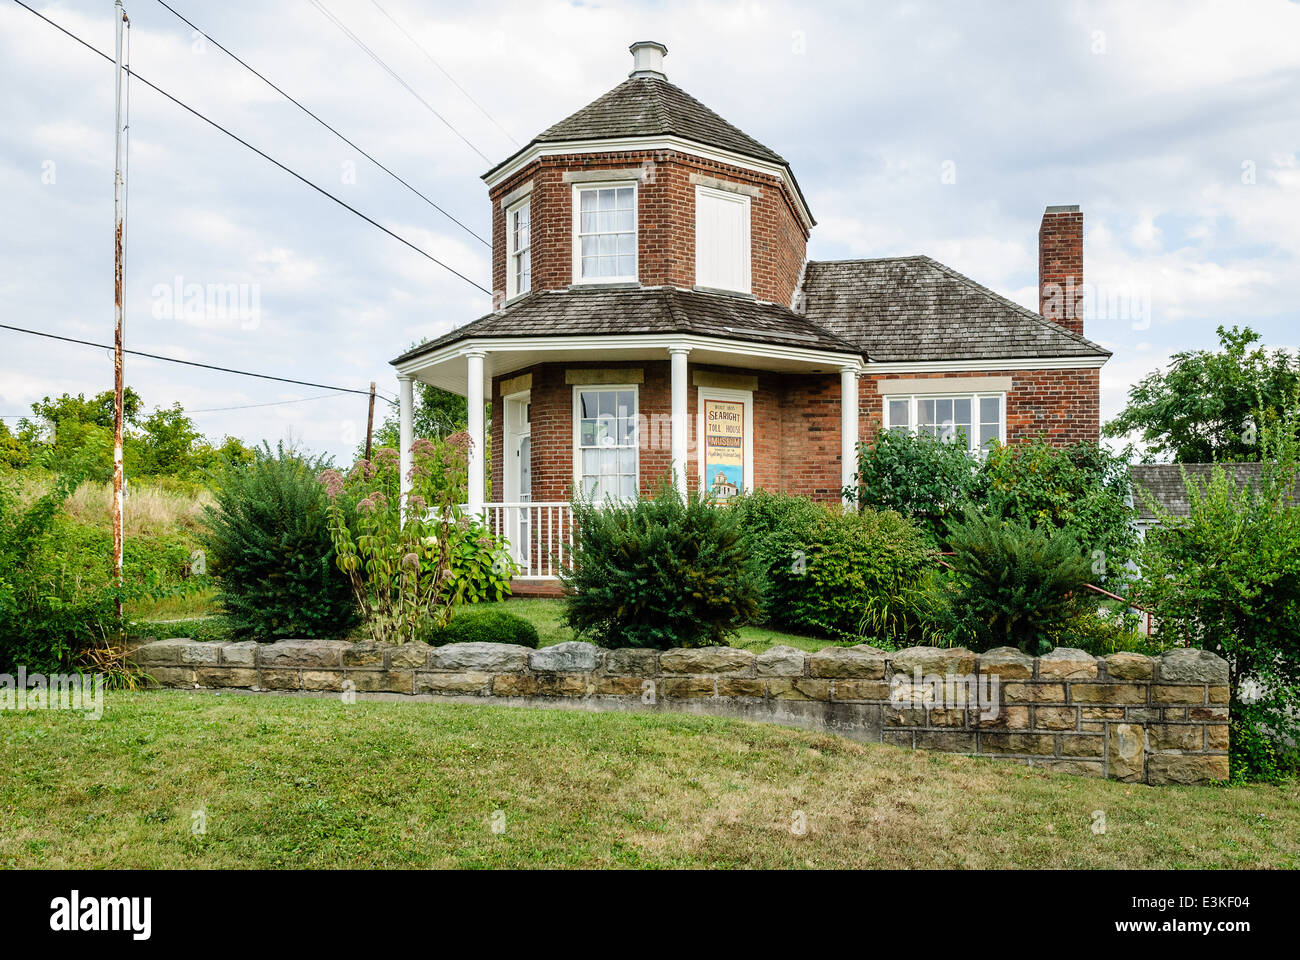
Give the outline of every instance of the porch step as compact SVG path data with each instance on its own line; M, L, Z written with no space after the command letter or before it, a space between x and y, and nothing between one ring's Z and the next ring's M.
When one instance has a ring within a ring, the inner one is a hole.
M533 579L515 578L510 581L512 596L520 598L559 598L563 596L563 590L561 582L557 579Z

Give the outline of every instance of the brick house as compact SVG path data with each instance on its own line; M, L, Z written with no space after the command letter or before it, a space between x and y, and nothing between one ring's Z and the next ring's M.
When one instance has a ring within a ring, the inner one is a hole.
M789 163L666 80L663 44L633 44L633 70L626 81L537 137L484 175L493 212L493 311L394 359L400 386L403 457L409 459L414 379L468 396L472 443L468 506L510 539L529 579L551 579L568 537L567 503L574 489L594 498L643 496L665 477L685 488L704 484L720 497L760 487L836 502L855 474L855 447L884 428L939 433L978 448L1043 435L1062 444L1099 436L1099 370L1110 354L1082 336L1082 216L1077 207L1047 207L1040 231L1040 313L1032 312L925 256L824 262L806 260L806 245L815 222ZM490 477L481 452L490 449Z

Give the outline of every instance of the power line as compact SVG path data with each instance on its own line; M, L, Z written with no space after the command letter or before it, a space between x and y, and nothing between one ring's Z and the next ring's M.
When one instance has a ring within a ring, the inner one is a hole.
M332 393L310 397L279 401L249 404L212 408L206 408L187 411L189 413L196 413L219 412L267 407L295 404L327 398L338 397L337 393Z
M359 210L269 155L252 144L133 71L132 76L161 95L259 155L293 177L449 272L491 297L491 291L474 281ZM22 0L13 0L19 5L91 51L110 62L114 59L34 9Z
M395 180L428 204L438 212L484 244L490 247L491 243L377 159L359 146L311 110L203 30L163 0L157 0L161 5L184 23L296 106L302 111Z
M313 6L335 25L350 39L398 82L430 112L485 161L491 163L490 159L399 75L376 53L368 46L336 16L332 13L318 0L310 0Z
M134 350L126 349L125 353L156 360L201 368L216 371L322 389L369 396L369 390L342 387L281 377L175 358ZM104 344L0 323L0 328L50 339L104 349L113 349L112 345ZM391 404L396 402L386 397L382 398Z
M404 34L411 43L416 46L435 67L491 122L509 139L518 147L520 143L490 114L468 92L432 55L412 34L375 0L371 0L373 6L377 9Z

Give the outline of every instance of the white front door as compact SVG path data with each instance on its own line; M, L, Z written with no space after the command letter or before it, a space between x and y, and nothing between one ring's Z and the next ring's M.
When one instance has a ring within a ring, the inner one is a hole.
M518 505L531 502L530 393L524 392L503 398L504 441L503 448L506 460L503 471L505 503L511 505L504 508L504 534L510 546L512 558L527 570L530 558L531 522L529 508Z

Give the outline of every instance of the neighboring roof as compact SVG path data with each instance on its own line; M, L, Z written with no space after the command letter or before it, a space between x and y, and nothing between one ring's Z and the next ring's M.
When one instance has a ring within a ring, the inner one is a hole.
M1203 488L1208 482L1215 464L1211 463L1138 464L1130 467L1134 506L1140 520L1158 520L1147 499L1152 498L1170 514L1176 517L1187 517L1191 513L1184 471L1187 479ZM1220 464L1239 487L1244 484L1254 487L1262 476L1263 463L1225 463Z
M391 362L395 364L466 339L532 336L583 336L680 333L860 355L853 345L811 323L787 307L743 297L667 287L618 287L577 288L536 292L405 353Z
M806 317L815 324L851 342L877 362L1111 356L1107 350L995 292L964 275L923 255L897 258L808 262L802 286Z

